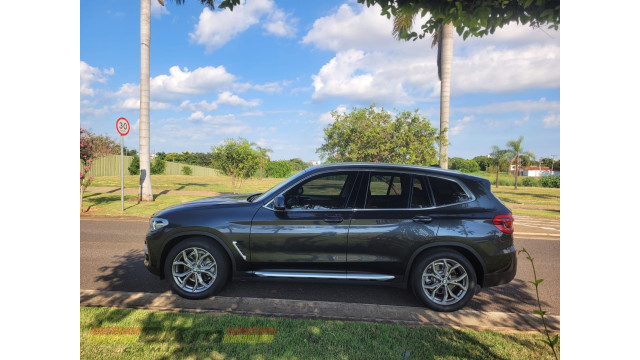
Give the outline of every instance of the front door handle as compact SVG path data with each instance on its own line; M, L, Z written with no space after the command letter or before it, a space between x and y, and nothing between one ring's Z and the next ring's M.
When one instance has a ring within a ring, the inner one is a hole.
M428 223L432 222L432 218L428 216L415 216L412 220L415 222L419 222L427 224Z
M344 221L343 217L337 216L331 216L333 217L328 217L324 219L325 222L330 223L340 223Z

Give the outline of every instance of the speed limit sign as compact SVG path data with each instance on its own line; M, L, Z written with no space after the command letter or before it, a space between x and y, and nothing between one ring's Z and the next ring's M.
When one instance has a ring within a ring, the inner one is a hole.
M129 123L127 119L123 117L122 117L117 120L116 127L118 132L121 136L125 136L129 133L130 127Z

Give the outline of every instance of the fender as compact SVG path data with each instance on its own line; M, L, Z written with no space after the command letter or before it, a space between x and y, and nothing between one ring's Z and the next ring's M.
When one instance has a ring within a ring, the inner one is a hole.
M410 285L409 283L411 271L414 262L417 257L422 253L432 248L448 248L454 250L459 249L463 249L469 253L473 255L474 259L468 259L475 267L480 266L482 271L482 276L478 275L477 283L481 283L484 275L486 272L486 267L480 256L474 249L467 245L462 243L440 242L434 242L427 244L423 245L416 250L412 255L409 260L405 272L405 278L404 282L406 286Z
M221 245L226 252L231 262L233 272L237 269L235 256L225 242L211 232L204 231L200 230L188 230L177 233L170 236L164 243L161 250L161 256L160 258L161 264L164 264L167 255L170 250L174 245L180 241L179 237L180 238L185 238L197 236L204 237L211 239ZM160 274L161 278L164 278L164 266L160 265Z

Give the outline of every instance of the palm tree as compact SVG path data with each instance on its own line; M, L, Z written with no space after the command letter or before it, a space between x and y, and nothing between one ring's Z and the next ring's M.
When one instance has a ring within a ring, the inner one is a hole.
M451 68L453 51L453 35L454 27L452 23L441 24L437 31L433 34L432 47L437 45L438 53L437 57L438 75L441 82L440 109L440 130L439 141L440 149L439 156L441 169L448 169L448 133L449 121ZM409 33L413 25L414 19L420 10L419 8L403 7L398 12L394 18L392 34L397 40L404 39L406 40L405 35Z
M150 18L151 0L140 0L140 30L141 46L140 69L140 132L139 136L140 146L140 184L139 199L143 201L153 201L153 196L150 175L150 119L149 115L150 97L150 26ZM199 0L203 4L214 10L214 0ZM174 0L177 5L183 4L185 0ZM164 0L158 0L159 5L164 6Z
M534 159L536 158L534 154L529 151L523 150L522 144L524 137L520 136L518 140L513 140L508 142L507 147L509 152L509 156L513 158L511 159L510 165L515 162L515 184L514 189L517 189L518 174L518 170L520 165L521 157L524 155Z
M497 146L493 146L491 156L494 160L495 158L496 170L496 178L495 185L496 183L496 188L499 187L499 181L500 163L504 161L507 158L508 152L509 154L508 150L501 149Z

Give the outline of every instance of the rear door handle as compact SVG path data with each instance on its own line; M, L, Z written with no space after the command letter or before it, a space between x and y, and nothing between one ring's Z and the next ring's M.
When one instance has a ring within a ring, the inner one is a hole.
M412 220L415 222L419 222L427 224L428 223L432 222L432 218L428 216L415 216Z
M332 217L328 217L324 219L325 222L330 223L340 223L344 221L343 217L338 216L334 216Z

